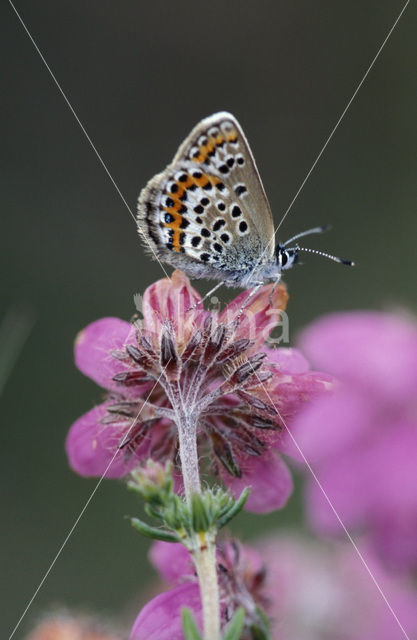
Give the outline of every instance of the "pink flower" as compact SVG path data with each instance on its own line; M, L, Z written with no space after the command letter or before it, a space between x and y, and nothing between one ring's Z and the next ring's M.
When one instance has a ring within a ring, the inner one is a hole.
M292 534L261 540L253 548L226 543L217 554L223 628L237 607L243 606L247 612L246 627L242 640L253 638L248 629L258 614L257 607L261 607L270 619L272 640L323 640L328 637L334 640L402 640L404 636L393 616L350 544L324 545L305 540ZM140 612L132 629L130 640L183 640L180 615L183 607L191 608L197 621L201 622L201 604L191 558L186 550L178 545L173 552L172 544L158 542L151 547L150 560L166 582L174 587L151 600ZM417 633L417 597L410 581L386 573L375 556L369 551L367 558L370 568L398 618L411 638Z
M139 614L132 628L130 640L183 640L181 620L181 609L186 606L192 610L195 618L201 628L202 613L199 589L194 572L192 559L188 551L181 545L176 545L174 551L171 543L157 542L151 547L150 560L167 583L176 586L172 589L157 596L148 603ZM218 571L222 620L223 628L231 618L235 610L241 606L245 607L247 627L256 622L260 623L257 607L267 605L263 590L264 576L264 569L261 557L257 551L238 545L234 542L228 542L217 550Z
M146 290L143 300L143 322L139 327L115 318L106 318L93 323L80 333L75 343L75 358L78 368L109 392L105 400L74 423L67 437L67 451L71 467L82 475L121 477L149 457L161 462L171 460L178 466L178 438L176 422L185 413L196 423L200 459L206 460L206 473L218 475L236 496L248 484L253 488L246 506L251 511L266 512L284 506L291 492L292 482L289 470L278 453L284 446L282 420L291 420L310 398L326 390L331 377L309 371L305 358L295 349L270 349L264 344L286 304L287 294L282 284L275 289L272 309L270 303L271 284L264 287L251 299L238 323L236 317L249 293L243 292L221 314L206 311L200 306L189 310L200 298L184 274L176 270L171 279L160 280Z
M338 377L342 384L334 395L320 398L299 414L293 426L293 433L300 447L311 464L345 526L367 531L383 559L392 566L417 569L417 326L403 317L375 312L351 312L324 317L307 330L301 340L302 348L314 364ZM308 480L307 506L311 522L317 531L331 534L340 532L340 526L314 480Z
M323 640L328 638L332 640L404 640L404 635L394 617L357 555L351 544L347 542L324 545L291 534L268 539L258 543L266 568L265 589L270 598L267 611L271 619L274 640ZM379 560L365 544L367 563L397 617L411 639L417 636L417 598L412 582L385 571Z

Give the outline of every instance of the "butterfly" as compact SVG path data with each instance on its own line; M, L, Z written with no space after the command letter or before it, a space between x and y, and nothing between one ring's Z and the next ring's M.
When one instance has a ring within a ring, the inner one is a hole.
M270 280L279 281L282 272L296 264L300 250L317 253L341 263L354 264L349 261L314 250L289 245L302 236L323 231L328 227L316 227L298 234L283 244L276 244L272 213L249 145L241 127L234 116L226 112L219 112L200 121L182 143L171 164L149 181L139 195L137 220L139 233L145 245L156 258L183 271L193 278L203 278L220 281L210 293L221 285L241 287L258 287Z

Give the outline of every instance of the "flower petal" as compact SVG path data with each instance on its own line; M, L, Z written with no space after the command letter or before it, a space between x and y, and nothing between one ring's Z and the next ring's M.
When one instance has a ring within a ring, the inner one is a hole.
M258 541L267 571L266 578L269 595L269 612L273 627L273 636L283 640L305 639L314 640L329 638L336 640L400 640L405 637L391 611L395 611L409 638L414 638L417 630L417 597L411 581L385 571L365 540L357 540L358 547L377 584L381 586L392 610L388 608L350 543L322 544L298 537L294 531L286 534Z
M153 544L149 553L149 557L152 564L158 571L166 582L170 584L174 584L185 577L193 575L195 571L192 559L190 554L182 544L177 544L158 541Z
M322 534L344 534L339 520L332 508L333 507L340 519L347 528L360 526L366 519L369 508L369 496L364 482L362 450L360 446L345 455L334 456L325 464L321 464L319 469L314 470L322 488L320 488L316 480L310 476L307 487L306 500L306 506L310 521L314 530Z
M268 389L264 388L259 393L263 400L274 407L277 412L277 422L283 426L282 431L278 431L269 440L281 451L299 460L300 455L288 431L292 431L292 424L298 415L309 407L310 403L314 404L323 394L327 396L333 389L334 381L331 376L317 372L308 372L304 374L296 374L276 373L270 383Z
M369 421L372 415L373 409L362 395L347 389L339 389L334 394L328 393L318 397L303 407L291 421L290 430L293 438L284 432L283 437L285 453L297 459L302 460L301 451L310 463L335 459L352 445L356 443L357 439L367 432Z
M200 594L198 585L194 583L188 583L179 586L167 592L160 594L147 603L138 615L131 631L130 640L184 640L182 629L181 612L183 607L187 607L191 609L196 620L200 627L202 618Z
M374 526L372 534L374 544L380 556L388 566L391 569L407 572L415 572L417 568L417 512L405 512L403 513L394 515L387 513L381 517L374 520Z
M302 336L300 341L301 347L313 365L331 373L340 379L353 384L356 388L376 394L381 400L395 400L399 403L414 396L417 383L417 328L412 322L399 316L369 311L331 314L314 323Z
M207 314L201 304L195 309L189 309L201 300L201 296L191 285L186 275L177 269L170 278L161 279L146 289L143 299L144 328L153 335L155 340L158 340L165 320L169 320L173 326L177 341L180 345L188 340L196 327L202 324Z
M288 298L286 286L280 283L274 290L272 302L272 308L270 302L270 295L273 284L266 285L260 288L258 292L251 298L248 304L244 307L237 330L237 337L241 337L248 338L255 343L253 349L256 349L265 343L271 332L280 322L281 316L280 312L285 310ZM226 324L232 323L237 317L248 298L250 291L243 291L230 303L225 308L220 315L220 321Z
M263 351L267 352L268 361L274 363L278 367L280 372L284 373L297 374L305 373L310 369L309 364L305 357L298 349L278 347L273 349L263 348Z
M126 432L126 427L115 424L104 424L100 421L107 415L107 402L97 406L79 418L70 428L66 441L66 450L71 468L80 475L85 476L101 477L104 473L106 478L115 478L124 476L139 463L141 459L145 458L149 448L149 444L147 440L127 459L125 451L118 451L118 445Z
M92 379L104 389L119 391L121 386L112 380L116 374L126 370L126 365L120 360L113 356L111 352L123 349L125 344L131 344L135 342L135 329L130 323L117 318L101 318L90 324L77 335L74 347L76 365L84 374Z
M276 452L270 451L258 457L248 457L242 465L242 478L235 478L223 471L220 471L223 481L230 490L233 496L237 498L245 487L250 486L251 492L245 506L246 510L256 513L266 513L284 507L293 489L292 477L286 464Z

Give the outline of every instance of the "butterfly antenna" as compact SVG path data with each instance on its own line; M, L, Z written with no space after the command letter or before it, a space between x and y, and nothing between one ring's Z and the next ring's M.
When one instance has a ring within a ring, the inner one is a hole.
M319 255L329 259L338 263L350 266L354 266L355 264L353 261L340 258L336 256L317 250L308 248L300 247L296 247L297 252L298 251L303 251Z
M321 226L315 227L304 231L292 237L283 244L280 246L285 247L293 241L305 236L313 234L318 234L323 233L331 229L331 225L323 225Z

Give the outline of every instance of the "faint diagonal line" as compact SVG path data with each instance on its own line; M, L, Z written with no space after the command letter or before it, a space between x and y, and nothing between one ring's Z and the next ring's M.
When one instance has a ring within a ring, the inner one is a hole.
M407 0L371 62L362 78L341 114L326 140L312 165L290 203L283 215L280 222L275 230L268 243L255 265L252 271L252 276L262 261L265 254L268 250L271 244L275 242L275 237L278 231L294 204L330 142L333 136L346 114L373 67L393 32L411 0Z
M136 224L135 216L132 211L121 191L111 174L108 168L89 135L68 98L51 69L25 23L11 0L8 1L37 52L70 110L94 152L125 206ZM166 277L169 278L168 274L162 264L148 240L145 236L143 236L155 258L158 262Z
M360 550L354 540L341 518L312 467L286 423L275 404L268 391L256 372L251 365L253 372L262 388L272 405L275 409L294 445L298 451L309 471L343 530L347 538L352 545L355 551L366 570L379 593L398 625L406 640L411 640L387 598Z
M282 218L274 234L274 239L276 234L292 207L321 157L331 140L333 136L351 105L373 67L378 58L390 37L397 25L408 5L411 0L407 0L401 11L395 21L378 50L358 85L340 116L329 135L299 188L289 205Z
M36 589L26 606L10 635L8 640L11 640L21 623L36 597L49 575L65 547L80 521L96 493L119 452L119 448L117 448L114 454L83 507L58 550ZM166 366L161 372L152 388L146 398L144 403L135 417L124 437L125 440L135 425L142 411L145 407L151 395L158 384L169 363L169 361Z

